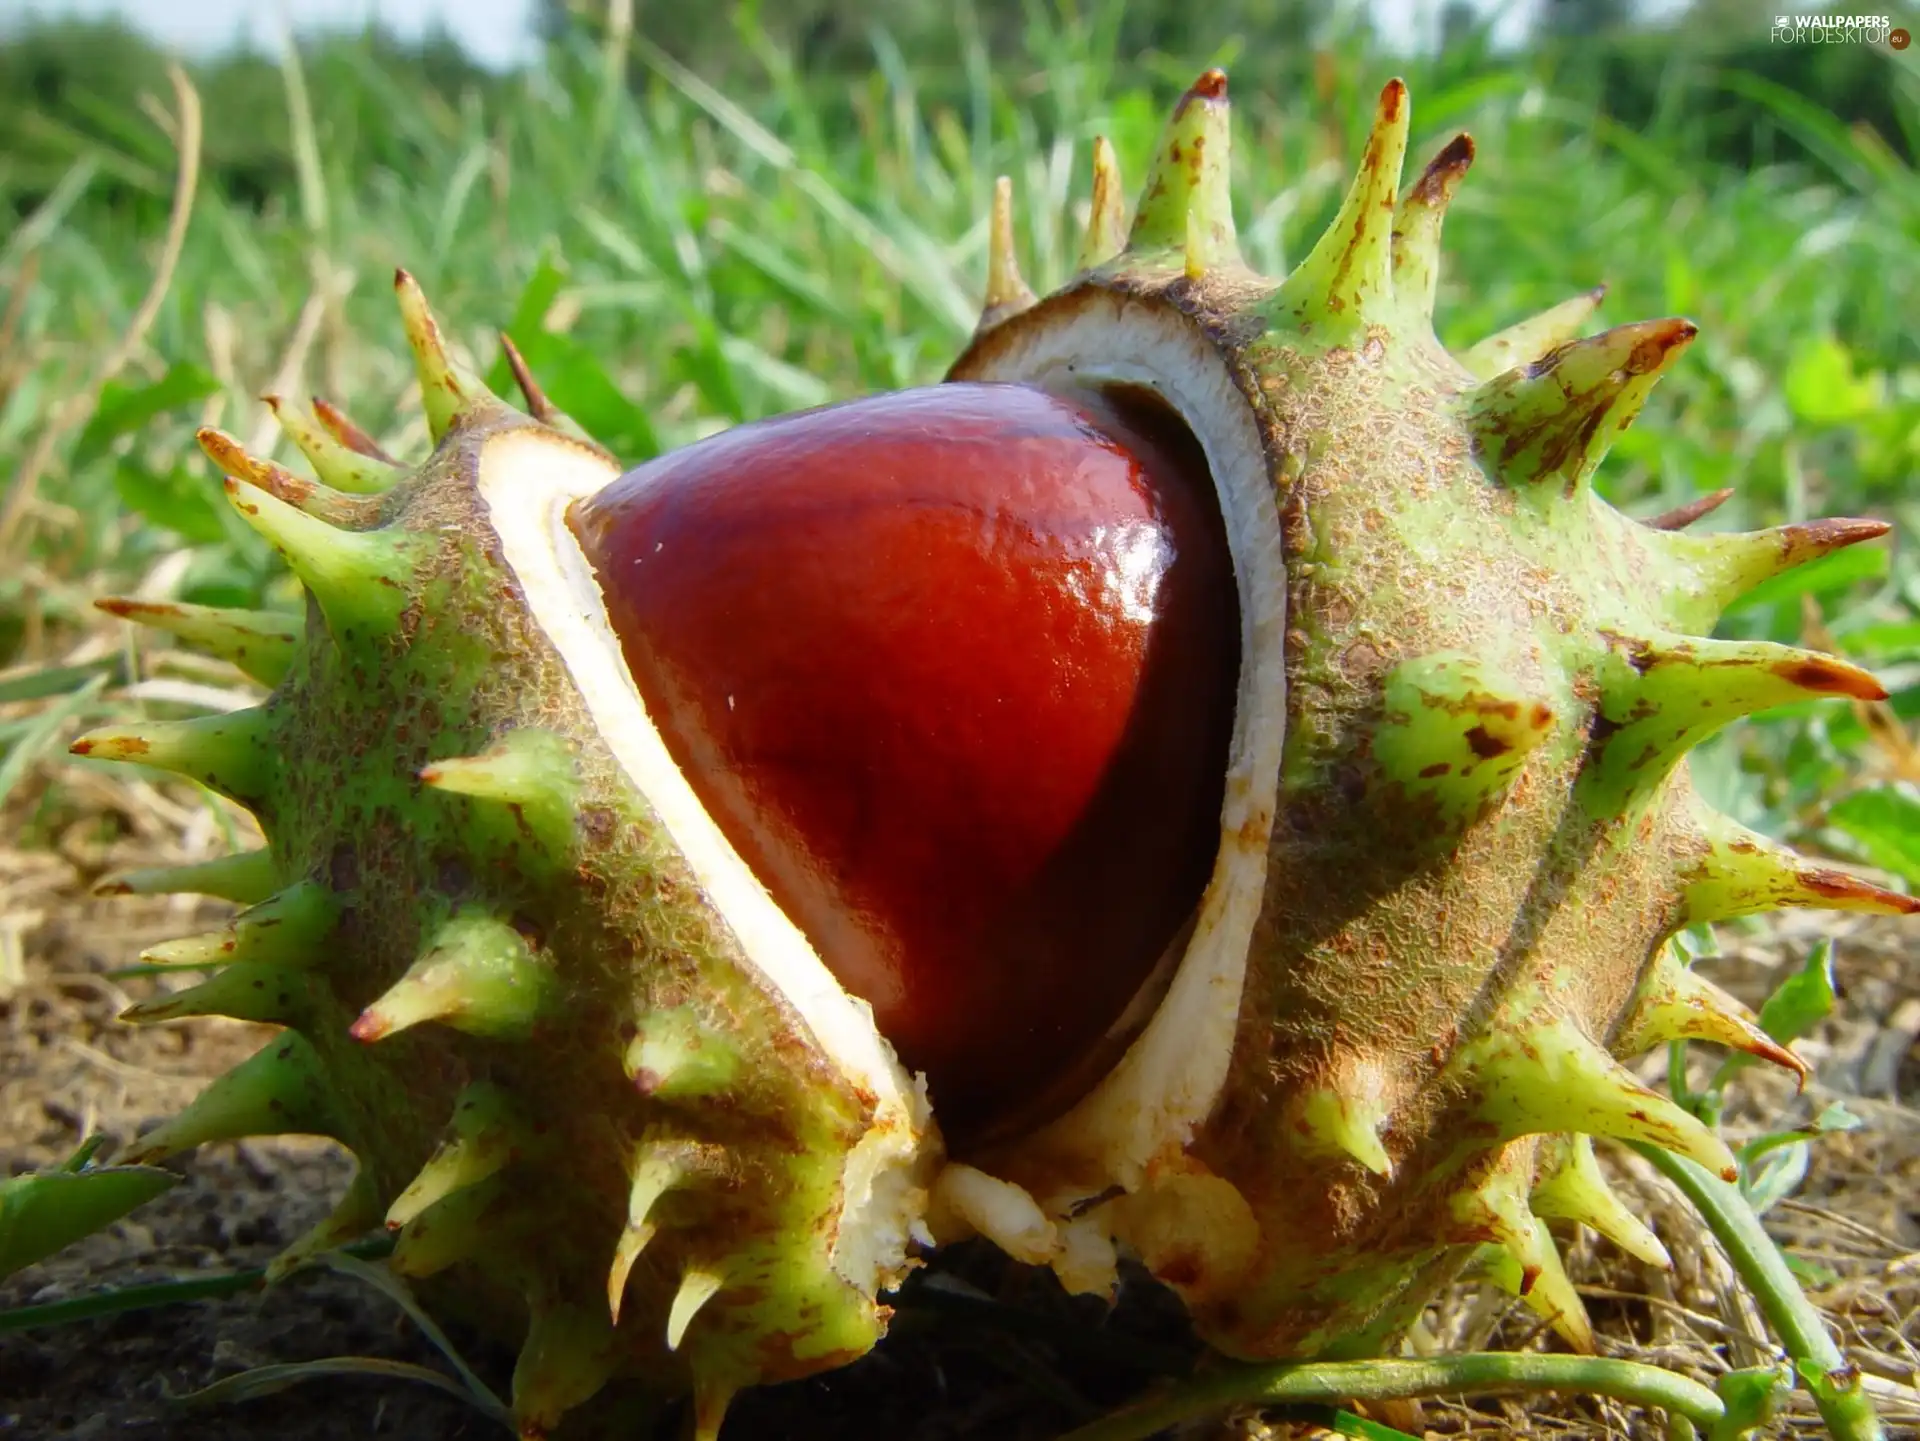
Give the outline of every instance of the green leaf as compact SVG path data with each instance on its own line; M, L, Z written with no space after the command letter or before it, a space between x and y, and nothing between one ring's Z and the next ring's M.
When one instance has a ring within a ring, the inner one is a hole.
M0 1278L34 1263L103 1228L170 1188L179 1178L173 1173L156 1167L130 1166L73 1171L63 1170L30 1174L0 1182Z
M1814 946L1802 968L1779 985L1761 1007L1758 1018L1761 1027L1774 1039L1784 1045L1804 1034L1830 1015L1835 1007L1836 995L1832 965L1833 945L1831 939L1823 939Z
M1770 1366L1730 1371L1716 1380L1715 1389L1726 1408L1726 1415L1713 1431L1713 1438L1742 1436L1770 1422L1787 1402L1792 1390L1792 1370L1784 1362Z
M413 1381L433 1387L467 1403L511 1430L511 1418L503 1409L493 1412L454 1378L426 1367L380 1358L347 1356L305 1362L263 1365L229 1376L209 1386L171 1399L183 1408L202 1408L269 1397L305 1381L334 1377L353 1376Z
M1890 785L1856 792L1835 804L1828 812L1828 822L1854 840L1869 863L1900 876L1912 885L1920 885L1920 798L1908 790Z
M1813 338L1801 347L1791 364L1783 382L1784 395L1797 418L1814 425L1845 425L1878 411L1885 398L1885 378L1883 374L1856 375L1852 353L1830 334Z
M1769 1152L1758 1167L1750 1171L1743 1170L1739 1187L1756 1214L1763 1215L1798 1188L1806 1176L1810 1161L1810 1149L1806 1140L1798 1139Z
M111 381L104 387L93 415L75 443L70 464L78 470L102 456L116 440L139 429L157 417L200 401L220 391L219 381L204 368L185 362L173 365L160 379L140 387Z
M125 506L145 519L195 544L210 544L222 540L227 532L214 500L215 491L202 476L181 465L161 474L132 463L123 463L114 474L114 486Z
M27 728L0 759L0 805L4 803L15 787L35 762L49 751L73 718L93 702L107 683L110 675L103 673L95 675L80 686L32 717Z

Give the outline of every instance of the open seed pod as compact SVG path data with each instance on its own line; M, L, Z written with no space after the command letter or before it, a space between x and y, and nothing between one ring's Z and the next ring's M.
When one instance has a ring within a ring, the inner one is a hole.
M1681 1036L1800 1064L1667 944L1681 927L1793 904L1912 913L1913 900L1803 860L1704 808L1686 781L1685 751L1736 716L1808 696L1881 697L1871 676L1811 651L1705 638L1729 599L1779 571L1886 529L1867 520L1698 537L1629 520L1594 495L1591 473L1694 327L1659 319L1576 339L1597 291L1452 356L1431 331L1442 214L1473 153L1461 136L1401 195L1408 98L1389 83L1353 188L1319 245L1278 283L1241 263L1230 212L1226 80L1211 71L1178 104L1129 227L1103 144L1081 273L1043 301L1018 276L1002 186L984 318L946 385L744 428L624 475L531 389L522 415L454 369L412 283L399 287L438 448L406 472L333 413L282 412L322 485L208 439L236 506L281 549L312 597L304 628L271 616L120 606L230 656L274 691L238 715L91 734L74 748L181 771L256 811L268 851L128 883L250 902L228 930L159 950L212 976L134 1017L233 1014L289 1029L139 1148L147 1160L215 1139L298 1129L338 1137L361 1166L341 1211L283 1264L382 1221L401 1230L394 1266L526 1335L513 1408L533 1436L620 1372L689 1381L706 1437L739 1387L831 1367L871 1347L916 1242L979 1233L1080 1291L1109 1292L1122 1249L1183 1295L1207 1340L1238 1356L1355 1355L1378 1350L1470 1259L1521 1294L1577 1348L1591 1339L1543 1218L1580 1220L1653 1262L1661 1245L1604 1187L1591 1139L1646 1141L1729 1171L1719 1138L1629 1073L1620 1059Z

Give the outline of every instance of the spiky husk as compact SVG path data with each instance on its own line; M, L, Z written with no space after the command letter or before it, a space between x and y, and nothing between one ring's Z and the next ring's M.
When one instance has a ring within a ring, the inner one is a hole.
M1010 187L996 188L985 313L953 377L1152 389L1193 429L1218 487L1241 592L1242 674L1218 865L1166 1000L1120 1064L1075 1108L1037 1133L945 1167L911 1089L857 1043L859 1007L794 989L759 963L768 925L714 888L711 836L637 777L632 736L606 726L607 680L581 649L593 608L538 603L522 521L496 512L516 488L590 489L615 468L521 375L531 421L453 368L415 287L399 287L438 449L408 473L329 406L277 408L323 485L206 435L236 504L281 550L312 596L303 628L269 615L114 602L115 611L206 645L277 689L252 711L83 737L75 749L174 769L256 810L271 848L204 867L126 876L122 890L194 890L253 903L226 931L164 947L153 959L209 968L204 985L136 1008L132 1020L227 1013L289 1029L140 1148L149 1159L224 1138L299 1129L339 1137L360 1159L358 1178L336 1215L282 1258L281 1271L383 1218L401 1231L395 1269L455 1282L455 1301L525 1335L514 1409L533 1435L621 1370L692 1383L703 1437L739 1386L828 1366L873 1344L911 1232L982 1233L1080 1291L1110 1290L1121 1245L1184 1295L1208 1339L1243 1356L1374 1351L1471 1259L1582 1347L1591 1339L1544 1219L1578 1220L1656 1265L1661 1243L1606 1190L1591 1138L1647 1140L1724 1171L1732 1161L1713 1133L1632 1078L1619 1059L1680 1036L1796 1063L1666 943L1679 927L1791 904L1911 912L1912 901L1800 859L1705 809L1686 783L1686 748L1740 714L1807 695L1877 696L1870 677L1825 655L1703 639L1728 599L1779 570L1881 531L1875 522L1826 522L1751 535L1679 535L1690 514L1636 524L1593 494L1592 470L1693 331L1684 320L1652 321L1575 339L1600 296L1590 291L1453 357L1432 335L1441 217L1473 154L1462 136L1401 196L1408 100L1389 84L1357 180L1325 237L1283 282L1240 262L1228 192L1226 78L1210 71L1177 108L1129 229L1111 148L1100 142L1081 274L1042 301L1014 262Z
M1737 716L1811 695L1880 696L1874 680L1835 658L1775 645L1702 639L1733 595L1786 567L1885 530L1876 522L1829 522L1749 535L1686 536L1628 519L1593 492L1593 469L1695 332L1686 320L1646 321L1575 339L1601 292L1587 292L1455 357L1433 335L1441 216L1474 151L1460 136L1401 194L1410 113L1404 86L1386 86L1357 178L1320 242L1283 282L1255 275L1238 257L1229 199L1226 85L1210 73L1175 110L1124 246L1093 245L1084 272L1046 299L1010 308L1027 290L1009 256L996 258L994 303L953 378L1153 388L1182 415L1208 454L1232 529L1243 607L1242 704L1220 866L1208 902L1245 966L1215 968L1222 1004L1196 999L1157 1058L1151 1030L1107 1085L1062 1120L978 1163L1022 1184L1079 1244L1055 1263L1070 1284L1101 1289L1112 1272L1083 1258L1117 1239L1185 1295L1206 1338L1243 1357L1369 1353L1408 1323L1439 1285L1475 1257L1582 1349L1591 1333L1541 1217L1576 1218L1649 1258L1660 1246L1606 1190L1589 1137L1649 1141L1728 1172L1733 1160L1716 1135L1626 1071L1620 1060L1671 1038L1711 1039L1797 1066L1732 1000L1689 972L1668 939L1681 927L1788 904L1911 912L1913 901L1797 858L1707 811L1687 783L1684 751ZM1161 1103L1181 1079L1180 1035L1215 1037L1232 1058L1190 1103ZM1264 707L1285 706L1278 765L1250 764ZM1259 904L1237 922L1223 900L1251 867ZM1099 157L1095 194L1114 194L1110 156ZM1128 1194L1089 1211L1082 1202L1117 1185Z
M412 473L346 443L308 411L278 407L291 435L347 494L294 476L208 433L235 507L279 549L310 595L305 619L112 602L115 612L205 643L277 688L256 707L232 715L91 733L73 749L187 774L254 811L269 848L199 868L131 874L117 889L202 891L252 902L225 930L155 948L150 961L208 968L201 983L131 1008L130 1022L218 1014L287 1027L278 1039L136 1147L150 1161L211 1141L297 1130L334 1137L355 1153L359 1174L337 1214L280 1260L279 1273L382 1221L398 1232L397 1271L439 1279L461 1308L526 1336L513 1402L523 1432L536 1436L613 1374L632 1371L696 1391L708 1431L739 1387L814 1371L867 1351L885 1327L877 1293L903 1274L922 1161L934 1157L922 1104L903 1078L864 1074L831 1048L750 954L675 825L611 749L572 668L542 626L502 541L501 490L562 471L593 485L618 473L601 452L499 402L451 367L415 286L398 283L438 448Z

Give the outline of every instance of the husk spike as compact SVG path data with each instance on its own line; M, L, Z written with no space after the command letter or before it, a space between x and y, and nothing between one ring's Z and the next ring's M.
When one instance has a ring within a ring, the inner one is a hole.
M277 549L293 572L313 596L337 641L355 637L395 631L407 600L403 585L409 572L412 547L394 533L345 531L266 492L243 488L231 478L226 483L226 495L237 511Z
M1407 313L1430 325L1434 313L1441 261L1440 241L1444 219L1453 195L1474 159L1475 148L1471 137L1463 133L1455 136L1434 158L1416 182L1401 199L1392 232L1391 255L1393 292Z
M1697 334L1697 326L1684 319L1665 319L1618 326L1591 338L1567 342L1533 362L1509 370L1483 382L1472 397L1467 419L1483 464L1497 477L1521 490L1556 482L1558 491L1570 495L1590 477L1619 433L1631 423L1658 379Z
M275 750L277 730L273 714L260 706L223 714L95 729L74 740L69 748L73 755L141 764L190 778L256 812L265 805L279 761Z
M339 1125L325 1071L311 1044L296 1032L283 1032L263 1049L213 1082L183 1111L140 1139L124 1158L134 1164L152 1162L211 1142L296 1133L338 1137Z
M1077 269L1084 272L1104 265L1121 254L1128 242L1123 187L1116 154L1108 138L1100 135L1092 144L1092 188L1089 217L1077 261Z
M1738 1172L1726 1144L1696 1117L1642 1082L1567 1019L1536 1019L1495 1025L1455 1053L1455 1073L1470 1077L1479 1097L1475 1114L1504 1138L1569 1131L1647 1143L1682 1154L1731 1181Z
M1338 213L1307 256L1283 282L1276 304L1292 312L1299 322L1310 324L1328 321L1348 330L1386 319L1393 296L1392 245L1398 186L1409 136L1410 108L1405 84L1396 77L1383 88L1361 164Z
M1637 1259L1661 1269L1671 1269L1671 1257L1657 1236L1633 1213L1612 1189L1600 1168L1591 1137L1583 1135L1561 1135L1542 1141L1536 1169L1542 1178L1535 1183L1528 1202L1534 1215L1543 1219L1561 1219L1585 1225Z
M95 607L107 613L169 634L196 648L233 664L252 679L270 687L277 685L289 669L304 631L304 619L292 613L207 606L183 602L153 602L133 598L109 597L95 600Z
M1137 204L1126 247L1129 252L1168 250L1181 254L1190 273L1196 264L1205 271L1240 262L1230 191L1230 113L1226 74L1215 68L1204 73L1178 102L1162 135Z
M95 887L95 896L187 894L208 896L249 906L268 899L280 884L279 869L269 849L261 848L179 866L147 868L128 871L106 879Z
M1570 342L1603 301L1607 287L1603 284L1571 297L1478 342L1457 356L1462 366L1477 379L1487 381L1514 368L1542 359L1554 348Z
M270 394L263 397L282 429L308 459L320 481L338 492L373 496L387 491L398 481L401 471L392 462L376 459L344 443L317 415L301 403Z

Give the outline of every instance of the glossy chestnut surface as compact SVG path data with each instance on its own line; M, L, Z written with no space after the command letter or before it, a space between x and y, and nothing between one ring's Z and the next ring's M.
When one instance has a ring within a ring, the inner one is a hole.
M1238 660L1237 603L1222 526L1197 444L1150 398L1053 394L1018 386L953 384L895 393L741 427L640 467L574 509L572 524L594 566L639 692L677 762L730 841L848 989L865 998L905 1065L927 1073L937 1116L950 1138L976 1135L1040 1104L1058 1109L1117 1040L1110 1035L1197 904L1215 855Z

